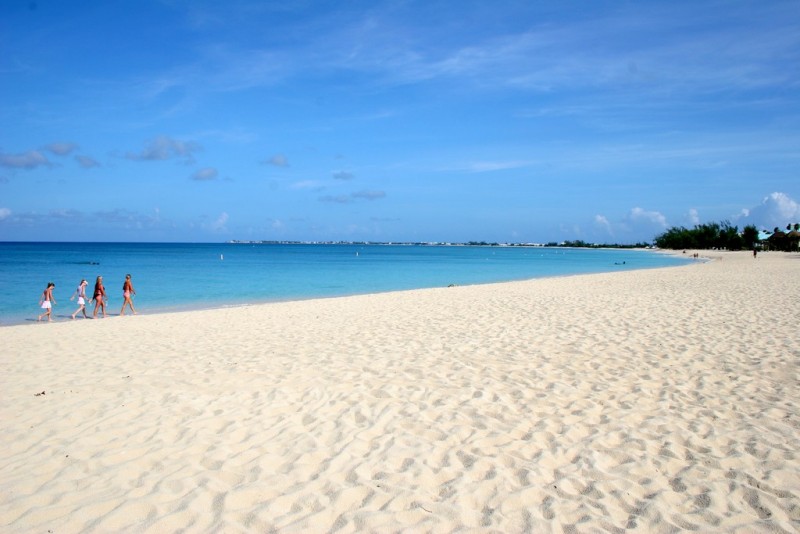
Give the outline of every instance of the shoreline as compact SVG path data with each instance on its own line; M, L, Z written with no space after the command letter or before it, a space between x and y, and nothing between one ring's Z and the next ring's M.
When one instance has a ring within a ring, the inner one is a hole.
M667 266L626 267L612 270L599 271L588 273L572 273L495 281L491 282L479 282L446 286L433 286L403 289L391 289L383 291L361 292L340 294L258 299L248 302L211 303L204 302L190 303L167 307L161 306L147 307L141 315L167 315L175 313L181 313L267 305L291 302L301 302L373 295L380 295L430 289L479 286L522 282L576 276L589 276L593 274L599 274L679 267L702 261L703 257L696 259L686 257L675 251L639 248L617 249L610 248L597 250L627 250L645 253L659 253L683 259L686 263ZM59 308L68 308L60 313L53 312L53 323L69 322L79 322L85 319L78 316L74 321L69 318L76 307L67 299L68 304L58 304ZM8 327L39 324L35 317L40 309L37 313L12 321L4 322L0 321L0 331ZM114 308L121 304L122 299L115 295L112 300ZM108 319L119 317L119 312L106 314ZM543 248L538 246L517 245L516 248ZM572 247L558 247L567 250L585 250ZM88 315L92 315L93 306L87 306ZM458 246L456 245L426 245L430 246ZM462 245L476 247L476 245Z
M204 531L448 531L466 529L517 532L676 531L791 532L800 526L800 342L798 338L800 255L713 252L714 260L670 267L386 293L163 314L143 314L126 321L58 322L36 330L18 324L1 330L7 348L2 361L0 530L117 531L199 530Z

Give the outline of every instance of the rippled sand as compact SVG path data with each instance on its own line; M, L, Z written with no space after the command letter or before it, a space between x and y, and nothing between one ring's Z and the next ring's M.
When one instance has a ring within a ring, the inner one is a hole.
M0 426L0 532L168 532L487 531L510 532L796 532L800 527L800 255L716 253L714 261L675 268L427 290L193 312L5 327L1 329Z

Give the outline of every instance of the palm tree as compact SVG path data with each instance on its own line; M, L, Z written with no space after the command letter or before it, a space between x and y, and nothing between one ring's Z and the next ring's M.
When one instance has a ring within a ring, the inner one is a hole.
M758 241L758 230L756 226L752 225L749 225L744 227L742 234L742 238L745 246L748 250L754 248Z

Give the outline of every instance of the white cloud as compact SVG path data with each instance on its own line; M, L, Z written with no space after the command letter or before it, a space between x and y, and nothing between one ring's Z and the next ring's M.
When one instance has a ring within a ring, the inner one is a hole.
M354 179L355 175L352 173L345 171L339 171L333 173L333 178L337 180L345 180L345 181Z
M775 227L783 228L788 224L800 222L800 204L782 192L773 192L762 200L761 204L749 210L744 222L747 224L753 224L759 227L771 230Z
M603 231L609 235L613 237L614 233L611 225L608 219L605 216L597 214L599 215L595 215L594 221L596 226Z
M18 154L4 154L0 153L0 166L17 169L33 169L40 166L45 166L50 167L52 165L45 155L36 150L31 150L26 152Z
M61 220L81 220L84 218L84 214L78 210L72 209L53 209L55 210L50 210L49 214L51 218Z
M387 195L384 191L376 190L365 190L357 192L350 194L354 198L358 198L365 199L370 201L379 199L383 198Z
M64 156L69 154L78 148L78 145L74 143L64 142L56 142L43 147L54 154L61 156Z
M138 153L127 153L126 158L141 161L163 161L174 157L183 158L190 162L195 160L192 154L203 149L199 144L189 141L187 142L178 140L165 136L159 136L148 143L144 149Z
M590 224L576 225L572 228L562 225L561 230L561 239L581 239L596 243L622 243L626 244L652 241L652 237L665 230L667 223L666 219L659 211L648 211L637 206L619 218L612 217L611 219L604 214L595 214Z
M320 201L325 202L333 203L348 204L360 199L372 201L387 197L385 191L377 190L361 190L363 191L354 192L348 195L327 195L319 198Z
M230 216L226 212L222 212L219 216L211 225L211 229L218 232L227 230L226 225Z
M698 225L700 222L699 214L697 210L693 208L691 208L687 214L687 218L691 225Z
M336 195L338 196L330 195L326 195L319 198L320 201L323 202L333 203L346 204L353 202L352 196L348 195Z
M197 181L207 181L214 180L218 175L217 169L210 167L199 170L192 175L190 179Z
M667 222L664 215L657 211L648 211L638 207L636 207L631 210L629 217L630 221L634 223L642 223L655 226L662 228L667 228Z
M466 165L466 172L476 173L487 172L504 171L510 169L518 169L530 166L532 162L526 161L474 161Z
M289 167L288 158L283 154L276 154L262 162L265 164L271 165L279 167Z
M0 220L3 220L11 216L11 210L7 208L0 208Z
M322 183L318 181L314 180L305 180L303 181L299 181L294 183L289 186L292 189L311 189L318 190L325 189Z
M75 160L79 163L81 167L86 168L90 168L99 167L101 164L91 157L83 155L76 155Z

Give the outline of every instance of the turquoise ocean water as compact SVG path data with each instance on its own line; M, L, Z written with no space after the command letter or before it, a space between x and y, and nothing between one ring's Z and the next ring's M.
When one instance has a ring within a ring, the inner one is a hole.
M576 274L661 267L682 264L686 259L640 250L609 250L526 247L487 247L396 245L221 244L87 243L7 243L0 243L0 325L25 323L37 319L39 297L49 281L56 283L54 316L55 320L67 320L77 306L69 298L82 278L89 280L87 292L90 296L96 277L102 275L110 300L108 309L111 315L117 315L122 305L121 287L126 273L130 273L136 292L135 305L140 313L146 313L218 307L282 300L293 300L455 285L466 285Z

